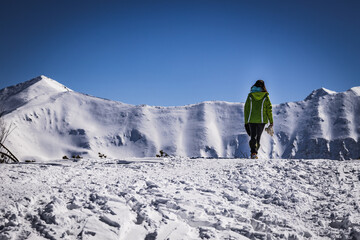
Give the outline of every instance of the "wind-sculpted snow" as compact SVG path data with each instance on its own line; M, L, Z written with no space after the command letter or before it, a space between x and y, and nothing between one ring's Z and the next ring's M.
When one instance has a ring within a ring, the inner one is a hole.
M30 81L0 90L0 99L5 108L5 120L16 127L9 138L8 145L21 160L34 158L55 159L65 156L81 155L96 157L99 152L110 157L153 157L161 150L173 156L222 158L227 157L247 157L249 153L248 138L244 128L243 103L209 102L177 107L158 107L143 105L136 106L98 98L75 92L43 75ZM273 138L264 133L261 144L260 158L305 158L358 159L360 155L360 114L360 87L355 87L345 92L337 93L323 88L314 91L303 101L274 105L275 134Z
M283 160L209 159L191 159L178 157L161 159L84 159L75 161L63 160L30 163L1 165L0 186L0 239L195 239L360 239L360 162L355 160L345 161L319 160Z

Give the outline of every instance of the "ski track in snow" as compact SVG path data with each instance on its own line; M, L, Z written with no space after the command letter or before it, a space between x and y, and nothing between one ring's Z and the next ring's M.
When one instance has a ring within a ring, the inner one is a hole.
M105 160L95 159L69 160L1 165L0 228L0 239L187 239L345 239L360 239L360 185L360 161L304 160L262 160L232 159L199 159L179 158L149 159Z

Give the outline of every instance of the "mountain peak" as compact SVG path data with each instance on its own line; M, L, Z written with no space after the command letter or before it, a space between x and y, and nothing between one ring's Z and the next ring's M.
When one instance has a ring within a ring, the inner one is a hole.
M356 86L358 87L353 87L348 90L349 91L351 91L357 95L359 95L360 97L360 86Z
M28 83L31 85L32 85L36 84L41 83L40 85L46 86L48 89L49 87L60 92L67 91L73 91L62 84L44 75L41 75L37 77L32 79L27 82Z
M30 89L34 90L36 92L40 92L38 91L42 89L46 92L56 92L73 91L62 84L54 80L43 75L39 76L34 78L16 85L5 88L1 90L0 91L0 95L4 98L10 97L10 96L18 94L25 91L29 93Z
M17 108L26 104L31 101L40 97L44 98L61 93L73 91L60 83L54 80L43 75L40 76L19 84L5 88L0 90L0 101L4 103L5 107L4 112L10 112Z
M336 94L336 92L322 87L322 88L317 89L312 91L305 99L305 101L310 100L316 98L317 98L328 95Z

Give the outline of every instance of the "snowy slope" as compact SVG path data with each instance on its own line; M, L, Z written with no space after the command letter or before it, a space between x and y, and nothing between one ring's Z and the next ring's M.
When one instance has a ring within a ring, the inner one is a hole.
M292 103L287 103L276 106L274 112L277 124L275 140L277 155L283 158L316 158L339 159L347 159L351 158L356 159L360 159L360 120L358 116L360 116L360 87L354 87L345 92L337 93L323 88L313 91L304 101Z
M0 164L1 173L0 178L0 239L89 239L152 240L251 239L360 239L360 162L355 160L345 161L319 160L288 160L210 159L190 159L177 157L165 159L83 159L79 161L60 160L22 164Z
M76 92L45 76L41 76L26 82L0 90L0 99L6 110L5 120L15 124L16 128L8 140L8 147L23 160L31 158L58 159L65 155L70 156L75 154L95 156L100 152L110 157L154 157L161 149L172 155L192 157L245 157L249 154L248 138L243 127L243 103L215 102L208 102L178 107L157 107L144 105L136 106L98 98ZM276 135L273 139L264 132L260 156L264 158L311 158L354 159L360 157L360 121L358 117L360 113L360 87L355 87L345 92L338 93L325 89L314 90L304 101L275 105L273 109Z

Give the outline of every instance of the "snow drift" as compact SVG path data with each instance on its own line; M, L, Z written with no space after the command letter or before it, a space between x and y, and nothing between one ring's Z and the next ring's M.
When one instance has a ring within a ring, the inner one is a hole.
M177 107L161 107L142 105L136 106L94 97L76 92L57 82L44 76L40 76L29 81L0 90L0 100L4 107L5 113L4 117L7 122L12 122L16 127L6 144L23 160L31 158L58 159L63 156L82 155L96 156L100 153L115 157L154 157L161 149L171 155L191 157L210 157L219 158L245 157L249 154L248 137L244 129L243 103L234 103L215 101ZM360 87L354 87L345 92L337 93L323 88L314 91L303 101L286 103L273 106L275 133L273 139L264 132L260 156L264 158L301 158L356 159L360 157Z

